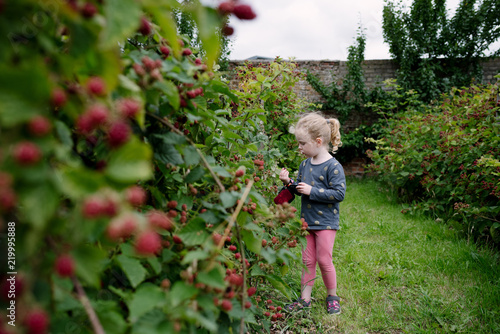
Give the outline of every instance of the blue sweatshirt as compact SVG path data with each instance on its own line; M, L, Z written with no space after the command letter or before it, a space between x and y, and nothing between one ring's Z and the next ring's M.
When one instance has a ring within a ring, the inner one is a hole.
M346 188L346 183L344 171L342 166L334 157L320 164L312 164L310 158L301 162L298 173L297 184L303 182L312 186L310 195L297 194L302 196L301 207L301 217L304 218L308 225L310 230L339 229L339 203L344 199Z

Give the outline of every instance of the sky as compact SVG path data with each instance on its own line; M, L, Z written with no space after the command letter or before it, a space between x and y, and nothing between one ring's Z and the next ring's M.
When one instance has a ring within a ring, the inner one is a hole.
M365 59L390 59L389 48L388 44L384 43L382 29L382 10L385 3L383 0L240 0L241 3L249 4L257 15L256 19L248 21L239 20L233 16L230 20L230 24L235 30L232 40L230 59L235 60L243 60L253 56L257 56L273 58L277 56L286 59L293 57L297 60L347 60L348 47L354 44L358 29L360 25L365 29L366 40ZM458 5L460 0L446 0L451 16ZM401 0L406 4L411 4L412 0Z

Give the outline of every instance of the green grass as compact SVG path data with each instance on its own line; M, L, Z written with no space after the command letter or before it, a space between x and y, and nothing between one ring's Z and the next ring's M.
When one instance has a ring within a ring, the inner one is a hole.
M348 184L347 195L341 206L341 229L337 234L334 250L334 264L337 270L338 294L341 298L342 315L332 317L326 313L324 305L325 289L321 278L317 279L314 287L312 309L307 316L299 315L290 316L278 327L276 332L312 333L500 333L500 253L470 243L448 226L434 221L427 217L418 217L401 214L401 207L381 185L371 179L357 180L350 179ZM300 289L300 268L293 268L286 277L293 288Z

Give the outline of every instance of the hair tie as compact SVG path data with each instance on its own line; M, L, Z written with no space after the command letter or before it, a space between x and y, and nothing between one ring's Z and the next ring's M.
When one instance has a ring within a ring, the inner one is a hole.
M327 124L330 124L330 120L328 119L326 120Z

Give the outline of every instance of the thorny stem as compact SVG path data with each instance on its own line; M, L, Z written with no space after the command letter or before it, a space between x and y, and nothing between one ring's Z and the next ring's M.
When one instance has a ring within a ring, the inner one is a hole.
M74 274L71 278L76 289L78 298L82 304L88 316L93 328L95 334L106 334L86 294L81 284Z
M242 312L244 315L245 309L245 302L247 290L246 277L246 259L244 250L243 246L243 242L241 237L239 225L237 224L234 226L236 227L237 237L240 246L243 271L243 288L241 294L242 298L241 301ZM241 321L240 330L240 334L244 334L244 317L242 317Z
M219 178L212 169L210 165L206 159L203 153L197 148L195 144L191 139L187 137L171 123L171 122L164 118L162 118L150 113L148 113L148 115L156 119L168 127L174 132L186 138L186 139L190 145L194 147L196 151L202 160L206 168L207 168L214 179L218 186L221 190L223 193L225 190L225 188Z

